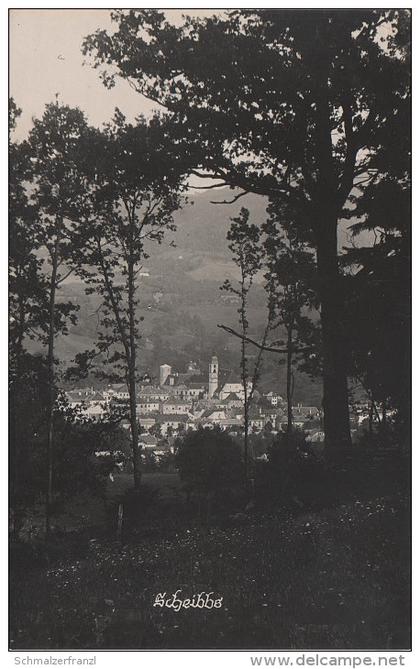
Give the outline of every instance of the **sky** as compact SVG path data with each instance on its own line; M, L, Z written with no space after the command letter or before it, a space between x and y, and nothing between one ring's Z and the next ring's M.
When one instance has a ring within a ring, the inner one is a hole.
M13 136L18 141L26 138L32 126L32 119L41 117L46 104L55 100L58 93L60 103L82 108L91 124L99 126L111 119L117 106L131 122L140 114L148 115L158 106L133 90L127 82L117 77L115 86L111 89L105 88L99 77L99 71L94 69L87 61L80 50L84 37L98 29L114 30L117 25L112 23L109 9L11 9L10 13L9 64L9 92L22 112ZM181 21L183 13L204 16L213 14L219 10L170 10L165 12L170 21L177 23ZM191 177L188 185L194 189L215 183L212 179Z
M115 87L108 91L99 79L99 73L88 64L84 65L85 58L81 52L83 38L97 29L113 29L109 9L11 9L10 14L10 94L22 110L15 136L19 140L27 136L32 124L32 118L41 116L47 103L55 100L57 93L61 103L80 107L86 114L90 123L97 126L111 119L117 105L131 122L140 113L149 114L153 108L153 103L135 92L126 81L118 79ZM173 10L167 13L170 20L179 21L183 13ZM209 14L214 13L194 10L194 14Z
M147 115L158 107L132 89L127 82L117 77L115 87L108 89L100 82L99 73L86 60L81 51L82 40L97 29L113 30L117 26L111 21L109 9L11 9L10 14L9 62L10 94L22 111L14 136L17 141L24 139L32 127L32 118L42 116L46 104L55 100L58 93L60 103L79 107L85 112L90 123L98 127L112 118L116 106L122 111L130 122L141 113ZM204 16L220 13L218 9L196 10L166 10L167 17L171 22L180 23L183 13ZM210 179L190 177L189 184L193 190L217 183Z

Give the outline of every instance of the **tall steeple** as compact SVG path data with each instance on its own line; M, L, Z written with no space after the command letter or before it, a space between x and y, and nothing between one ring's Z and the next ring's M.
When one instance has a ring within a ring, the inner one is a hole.
M209 383L208 398L212 398L217 389L218 385L218 360L217 356L213 356L209 365Z

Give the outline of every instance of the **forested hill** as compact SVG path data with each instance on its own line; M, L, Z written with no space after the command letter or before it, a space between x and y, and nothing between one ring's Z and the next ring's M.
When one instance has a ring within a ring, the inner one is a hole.
M143 267L139 294L144 333L141 344L141 368L156 374L159 364L166 362L181 370L189 360L196 359L206 371L209 358L214 352L218 354L221 366L239 372L239 341L216 328L218 323L235 326L237 322L237 305L219 288L226 278L235 278L235 267L231 259L226 239L231 217L236 216L242 206L250 209L252 221L260 225L266 218L264 198L249 193L233 205L212 204L211 201L232 199L232 191L219 189L190 194L189 203L175 215L177 230L169 233L161 245L151 244L148 250L150 255ZM57 357L66 364L71 361L76 353L93 346L98 326L97 307L99 303L95 296L86 296L82 282L71 277L61 289L61 299L71 299L80 305L77 325L71 327L69 336L57 338ZM256 284L250 297L249 321L251 330L257 337L263 326L265 319L265 295L261 286ZM263 385L273 387L284 393L285 374L284 365L279 365L279 359L272 355L267 355L262 381ZM320 402L320 384L297 374L295 401Z

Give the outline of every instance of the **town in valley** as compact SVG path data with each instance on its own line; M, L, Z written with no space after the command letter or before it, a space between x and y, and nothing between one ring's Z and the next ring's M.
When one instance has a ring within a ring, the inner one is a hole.
M217 426L234 437L242 435L244 427L244 385L241 379L230 370L221 370L217 355L213 355L206 375L195 361L190 361L184 371L176 371L171 365L164 363L160 365L158 379L146 373L138 385L136 401L136 412L139 431L139 446L143 452L143 459L152 454L157 462L165 454L174 452L175 439L189 431ZM75 388L64 393L65 401L69 408L76 411L79 420L106 422L116 410L121 415L120 426L130 431L130 422L123 411L124 407L128 410L129 392L125 383L106 385L103 389L88 387ZM248 416L248 427L250 434L276 435L287 430L287 403L283 395L275 390L261 391L255 389ZM322 409L318 406L312 406L298 403L292 407L292 427L304 431L308 445L322 452L324 439ZM360 402L352 408L352 427L355 432L358 427L367 427L369 419L369 406ZM260 450L251 454L257 460L267 461L267 453ZM108 451L98 450L97 455L111 455ZM251 382L247 381L248 393L251 389Z

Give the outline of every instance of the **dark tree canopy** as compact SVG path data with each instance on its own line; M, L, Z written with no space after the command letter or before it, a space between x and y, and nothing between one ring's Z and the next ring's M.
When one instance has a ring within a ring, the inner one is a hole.
M170 132L170 121L158 113L149 121L140 116L133 125L127 122L123 114L117 109L111 122L101 131L91 130L83 143L86 158L78 167L83 189L73 220L78 240L74 255L77 271L87 285L86 293L97 293L100 299L98 311L98 340L95 348L78 355L76 362L86 376L95 361L102 377L126 383L129 394L129 411L135 486L140 486L140 461L136 401L136 384L138 380L138 359L141 330L139 274L143 263L151 254L152 242L161 243L166 230L174 230L173 214L183 203L182 193L185 188L184 175L177 162L178 153Z
M39 244L39 232L36 225L37 210L30 201L26 185L31 178L30 152L26 142L18 143L14 141L13 132L21 112L17 107L12 98L9 104L9 280L9 342L11 369L12 375L21 376L20 359L23 353L25 339L36 337L46 308L44 278L41 271L41 260L36 254Z
M203 493L226 493L230 488L241 485L243 480L243 465L241 447L227 433L217 428L201 428L194 432L189 432L182 438L176 439L176 461L179 468L181 480L192 490Z
M406 100L409 83L406 50L400 42L410 17L406 10L383 10L259 11L243 10L208 19L186 19L184 25L175 27L166 21L164 13L156 10L120 10L112 13L118 28L114 34L99 31L85 39L84 52L93 55L95 67L106 67L100 72L105 84L112 87L116 74L128 80L142 94L170 110L190 142L200 147L196 159L200 166L213 172L229 184L274 197L285 197L304 206L334 192L334 203L337 213L341 210L357 176L366 173L390 123L394 127L407 110ZM325 159L329 161L330 181L326 182L323 174ZM323 129L320 123L321 114L329 120ZM330 136L328 143L322 131Z
M137 91L170 111L193 173L210 173L230 187L268 196L305 230L316 249L322 332L325 433L327 447L346 447L350 445L347 380L348 364L342 353L345 342L345 321L343 311L343 284L337 260L337 223L346 213L350 196L356 196L363 209L366 188L387 178L378 159L384 145L397 136L395 129L405 127L410 111L409 30L411 13L407 10L322 10L233 10L211 18L186 18L180 27L171 25L160 10L118 10L111 15L117 26L116 32L98 31L84 40L84 52L91 55L95 67L106 67L100 72L106 86L112 86L117 75L127 79Z

